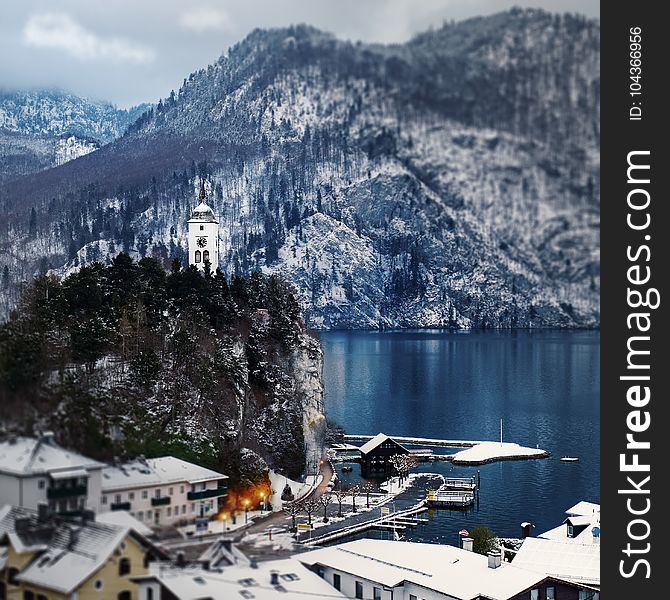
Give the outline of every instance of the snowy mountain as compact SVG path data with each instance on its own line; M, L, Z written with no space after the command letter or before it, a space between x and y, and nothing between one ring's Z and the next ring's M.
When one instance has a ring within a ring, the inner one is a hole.
M143 105L126 110L117 108L110 103L88 99L57 90L32 91L0 92L0 129L23 134L46 136L56 136L73 135L81 139L94 140L102 144L107 143L121 136L129 125L149 106Z
M9 303L15 301L16 284L36 271L52 268L65 272L92 260L105 260L122 248L134 255L185 258L186 220L195 203L201 176L206 178L211 203L221 220L222 269L229 274L260 270L283 273L296 284L308 324L317 327L498 327L593 326L599 323L599 23L575 16L517 9L441 27L401 45L386 46L344 42L307 26L253 32L212 65L189 76L182 87L137 120L122 138L60 168L0 187L0 203L12 226L0 233ZM36 207L36 227L30 236L30 211Z
M92 151L122 135L128 126L150 106L142 105L126 110L118 109L109 103L90 100L60 91L34 91L0 92L0 182L19 176L26 175L62 164Z

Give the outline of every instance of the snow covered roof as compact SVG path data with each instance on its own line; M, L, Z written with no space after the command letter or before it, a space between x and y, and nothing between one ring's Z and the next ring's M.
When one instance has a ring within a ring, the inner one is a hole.
M0 442L0 472L15 475L29 475L50 474L57 475L59 471L65 471L102 468L103 464L80 454L62 448L49 438L40 438L18 437Z
M215 216L212 208L207 205L203 200L192 212L190 217L189 222L210 222L219 223Z
M537 536L539 538L548 539L581 544L592 544L593 531L594 526L600 528L600 505L587 502L580 502L565 513L569 515L562 524ZM571 525L578 527L585 526L584 530L580 532L576 536L568 537L568 530L566 524L569 521Z
M335 546L322 548L296 556L305 565L320 564L389 587L394 587L407 582L462 600L468 600L481 596L496 600L507 599L537 584L545 578L544 574L518 568L513 564L504 563L498 568L489 568L486 556L451 546L443 545L383 540L362 539Z
M258 562L254 568L250 564L229 566L217 571L205 571L201 569L191 569L157 568L151 575L132 579L136 582L158 581L165 588L181 600L199 600L205 598L213 600L228 600L232 598L253 598L257 600L273 600L278 597L284 600L304 600L308 598L346 598L316 574L308 570L295 558L280 560ZM278 576L278 586L271 585L271 574L274 570Z
M0 540L4 534L15 531L15 524L17 519L31 518L36 519L37 517L37 512L26 508L9 505L0 506Z
M125 464L105 467L102 472L102 488L103 492L130 488L147 487L185 482L190 484L215 480L228 479L226 475L217 472L171 456L150 459L139 459Z
M394 440L387 435L382 433L379 433L359 448L362 455L367 454L388 440L394 441L397 445L406 450L404 447Z
M96 514L95 518L96 522L111 525L118 526L133 530L143 536L148 537L153 536L154 534L153 530L135 518L128 511L120 510L115 511L110 511Z
M66 594L70 593L93 574L99 570L129 532L127 528L97 523L90 523L84 526L62 525L55 530L46 545L46 550L38 554L29 565L17 575L17 580L30 584ZM21 538L23 534L14 534Z
M600 504L597 504L585 501L581 501L575 505L567 510L566 509L566 514L572 516L583 516L592 515L595 513L600 513Z
M529 537L525 539L512 564L520 568L588 585L600 585L600 543L576 543L566 540L534 538ZM590 531L588 537L592 537Z

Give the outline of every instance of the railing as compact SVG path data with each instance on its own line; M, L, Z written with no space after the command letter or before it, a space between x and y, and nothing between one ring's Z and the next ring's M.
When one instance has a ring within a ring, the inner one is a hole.
M197 491L189 491L187 494L187 498L189 501L202 500L210 498L219 497L227 494L227 486L221 486L216 488Z
M130 511L131 507L131 503L129 502L120 502L116 503L111 503L110 506L110 510L113 511L119 511L123 510L126 511Z
M154 506L160 506L169 505L171 502L171 497L169 496L165 496L161 497L155 497L151 498L151 505Z
M87 485L77 485L79 486L67 487L52 487L47 489L47 499L54 500L79 496L87 496Z

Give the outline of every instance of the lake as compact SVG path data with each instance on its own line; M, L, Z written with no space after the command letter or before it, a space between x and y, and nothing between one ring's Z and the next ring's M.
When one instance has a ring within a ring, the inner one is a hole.
M457 543L459 530L483 523L500 536L521 537L520 522L529 521L535 525L535 535L562 523L566 509L581 500L599 502L600 473L599 354L600 335L597 331L450 332L438 330L402 331L387 332L367 331L332 331L320 333L324 354L325 405L327 416L353 434L385 434L448 439L499 440L502 417L504 440L531 447L538 446L552 453L552 457L544 460L506 461L473 467L456 467L447 462L421 463L415 471L440 473L451 476L469 476L481 472L480 505L465 513L458 511L431 511L430 523L405 532L406 540ZM360 477L357 464L352 473L343 474L344 482ZM562 455L579 456L579 462L567 463L558 460ZM445 453L445 448L434 448L435 453Z

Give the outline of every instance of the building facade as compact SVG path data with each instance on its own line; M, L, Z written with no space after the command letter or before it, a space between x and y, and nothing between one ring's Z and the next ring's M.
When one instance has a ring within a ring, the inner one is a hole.
M199 517L208 518L217 514L227 494L227 476L209 469L170 456L151 459L138 459L128 463L105 467L102 472L102 488L98 500L97 511L102 512L126 510L139 521L150 527L157 527L169 525L184 525L192 522Z
M37 438L12 436L0 442L0 505L12 505L36 510L40 504L48 505L51 512L64 514L80 512L86 508L93 509L96 503L89 500L99 496L101 489L101 472L104 464L58 446L52 433L46 433Z

